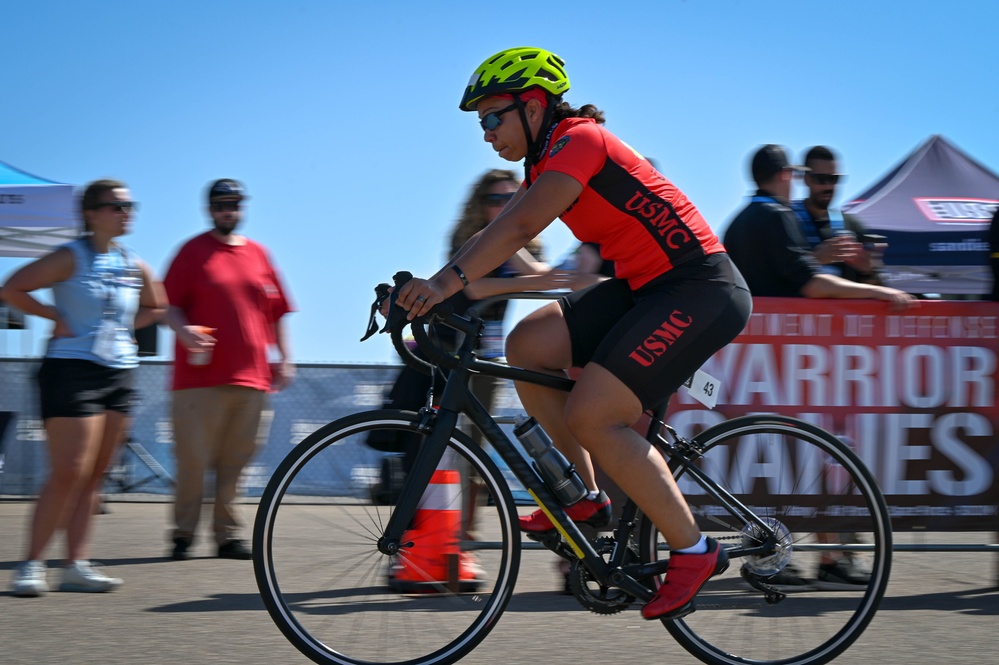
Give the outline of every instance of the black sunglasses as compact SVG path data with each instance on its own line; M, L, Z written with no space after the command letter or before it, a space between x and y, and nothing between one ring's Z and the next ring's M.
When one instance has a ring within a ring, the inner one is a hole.
M514 194L512 191L508 193L489 193L482 195L481 200L487 205L504 205L513 198Z
M226 212L239 210L242 206L241 201L224 201L222 202L216 202L211 204L210 209L214 212Z
M835 185L841 180L839 179L846 177L841 174L828 174L808 173L807 175L813 179L817 184L825 186L828 185Z
M517 104L512 104L507 107L497 111L489 113L482 117L479 122L483 130L488 131L494 130L503 123L500 116L508 112L517 108Z
M134 210L138 210L139 205L138 202L132 201L118 201L114 202L104 202L91 205L88 209L96 210L107 207L113 208L115 212L119 213L124 212L129 212Z

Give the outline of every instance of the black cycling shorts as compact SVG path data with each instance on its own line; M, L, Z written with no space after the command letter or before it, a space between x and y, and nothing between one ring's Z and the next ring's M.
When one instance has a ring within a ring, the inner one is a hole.
M40 391L41 413L43 420L56 417L84 417L99 414L109 410L128 414L133 406L136 394L133 385L135 370L107 367L90 361L78 359L44 358L39 370L38 379Z
M609 371L631 389L647 410L662 404L717 351L734 339L747 324L752 308L752 298L743 278L725 253L716 253L672 270L633 292L625 280L611 279L562 298L560 302L571 340L573 365L580 368L593 361Z

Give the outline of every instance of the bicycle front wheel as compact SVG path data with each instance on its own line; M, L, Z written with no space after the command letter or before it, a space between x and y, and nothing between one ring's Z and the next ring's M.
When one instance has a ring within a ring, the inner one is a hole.
M738 517L690 479L690 472L672 461L671 467L702 531L729 548L766 547L765 551L733 557L727 572L710 580L695 599L697 611L681 619L663 622L673 637L694 656L712 665L776 664L787 665L820 665L838 656L858 638L874 616L888 583L892 549L890 519L885 501L871 474L849 447L828 432L799 420L780 416L758 415L736 418L705 430L693 439L704 451L696 466L761 520L757 523ZM650 521L644 518L640 530L640 552L646 562L667 555L669 548Z
M344 452L367 441L407 437L416 446L424 434L418 431L419 416L411 412L386 410L357 414L326 425L304 439L279 466L262 496L255 521L253 548L255 576L266 608L283 633L299 650L315 662L348 665L373 664L447 664L466 656L496 624L512 593L520 558L519 531L515 528L516 508L506 481L493 460L464 434L456 430L396 556L384 556L376 546L393 510L391 492L365 492L363 496L344 496L344 489L358 485Z

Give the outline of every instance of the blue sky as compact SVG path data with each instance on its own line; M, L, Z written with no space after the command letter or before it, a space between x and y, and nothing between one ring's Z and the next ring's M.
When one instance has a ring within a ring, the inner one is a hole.
M161 274L181 241L207 228L202 191L212 178L233 177L244 181L251 198L243 231L270 247L300 310L290 318L296 358L303 362L396 362L386 335L359 344L375 285L401 269L428 275L441 265L449 232L470 183L486 168L518 168L493 155L472 115L456 109L464 86L476 65L499 49L521 45L543 46L564 57L571 80L570 103L593 103L606 111L609 128L650 158L693 200L716 230L721 231L748 194L746 159L761 142L786 144L796 155L817 142L839 150L848 176L842 199L863 190L932 134L941 134L994 171L999 171L998 2L953 2L673 1L535 3L403 2L180 2L24 2L5 5L2 22L3 73L0 77L0 160L37 175L78 185L105 176L126 180L142 207L127 243ZM550 257L559 258L574 242L558 220L543 234ZM24 260L0 259L4 275Z

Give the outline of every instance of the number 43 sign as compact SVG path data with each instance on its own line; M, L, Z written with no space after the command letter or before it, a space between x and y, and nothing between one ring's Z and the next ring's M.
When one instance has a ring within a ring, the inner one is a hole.
M719 388L719 381L712 376L701 370L697 370L693 376L689 378L683 385L687 388L690 395L709 409L715 407Z

